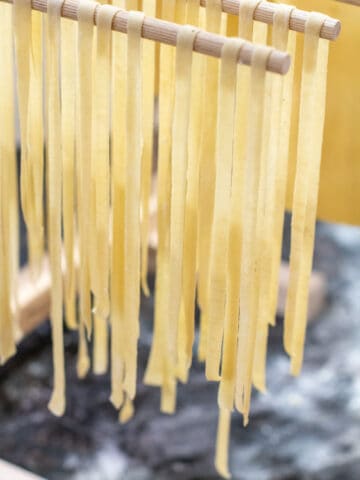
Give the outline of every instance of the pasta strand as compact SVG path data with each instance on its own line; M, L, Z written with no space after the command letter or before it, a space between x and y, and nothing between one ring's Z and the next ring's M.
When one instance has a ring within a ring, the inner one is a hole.
M264 180L264 192L260 208L262 217L261 254L259 276L258 326L256 335L254 376L253 381L256 388L261 391L266 391L266 360L269 323L274 325L274 311L271 304L271 281L278 283L278 278L272 276L272 258L275 243L281 245L282 233L278 230L279 238L275 238L273 234L277 209L282 206L276 203L276 181L278 174L284 179L279 167L287 170L286 159L286 153L283 153L283 163L279 165L280 144L286 136L289 145L290 126L287 122L288 131L282 131L281 122L282 108L287 108L289 113L288 105L282 103L284 83L284 76L272 76L268 92L269 96L267 105L269 114L268 119L270 123L266 129L268 133L263 145L263 155L262 164L263 172L261 176ZM286 50L288 41L289 23L290 15L293 7L285 6L275 14L272 32L273 38L273 47ZM283 183L279 188L284 188Z
M301 370L307 318L307 306L310 276L311 275L319 181L323 132L325 112L327 66L329 42L321 39L319 33L326 17L320 14L312 12L305 26L305 40L304 45L298 144L297 157L297 167L294 192L292 225L291 236L292 241L290 257L290 280L285 315L285 347L291 357L291 371L293 375L298 375Z
M95 170L91 173L95 176L96 214L96 251L97 255L96 264L95 302L94 323L94 372L100 374L105 373L108 365L108 330L107 319L110 310L109 289L110 260L109 235L110 191L110 163L109 152L110 114L110 89L111 67L111 41L112 35L111 31L112 21L117 9L109 5L103 5L98 9L97 20L97 49L94 82L94 99L93 132L97 133L96 138L93 134L92 153L93 157L92 164Z
M200 336L198 350L198 357L200 361L205 361L206 357L207 347L206 343L208 334L207 321L207 296L210 250L210 240L213 217L215 182L215 138L213 134L216 126L217 110L217 99L212 102L208 102L211 95L218 90L218 60L208 57L206 59L205 73L207 81L203 89L202 98L202 128L200 144L199 208L198 230L199 234L198 257L198 300L201 311L200 324ZM206 30L210 32L220 33L222 11L221 0L209 0L206 5Z
M175 81L174 119L172 129L171 176L170 246L169 271L169 307L167 327L168 349L168 370L170 375L174 375L178 359L178 343L179 321L181 302L182 268L184 256L184 237L185 207L187 183L188 151L188 139L191 96L192 59L193 46L197 31L193 27L183 26L179 31L177 38Z
M63 173L65 181L63 183L63 230L66 270L65 268L64 283L65 317L68 328L73 329L77 329L76 310L76 276L74 260L75 234L75 145L75 102L76 96L74 86L76 83L76 56L73 49L76 39L76 27L75 23L67 19L61 19L61 86L62 132L62 151Z
M245 181L243 211L243 228L240 297L240 317L238 337L236 391L235 400L236 408L244 415L244 424L248 424L249 407L250 401L255 335L257 322L256 313L256 278L258 251L257 211L261 156L261 146L263 119L263 113L265 93L265 80L266 64L271 50L265 47L255 50L252 60L251 77L250 106L247 139L245 170Z
M141 249L142 253L141 264L141 274L142 290L147 297L150 293L147 281L148 265L149 224L149 207L151 190L152 170L153 143L154 127L154 107L155 85L155 43L150 41L145 41L143 47L143 57L142 61L143 71L143 132L144 137L143 142L143 147L141 185L141 208L142 212L141 231ZM146 16L156 17L156 0L143 0L142 10Z
M0 15L2 19L0 23L0 35L3 50L0 63L1 72L0 81L0 122L2 126L2 133L0 137L0 365L16 353L15 336L15 293L18 263L18 234L17 175L15 141L15 129L14 90L11 23L11 6L1 4Z
M141 31L144 17L144 13L131 11L129 15L128 26L127 59L126 124L126 173L125 196L125 268L126 282L124 292L124 318L127 340L124 345L125 369L124 388L131 401L134 397L136 390L137 348L139 334L140 270L140 202L141 180L142 132L142 108L141 94L142 90L141 73Z
M124 349L123 345L124 329L124 297L125 273L124 269L125 257L125 183L126 179L125 144L126 140L125 129L125 97L123 93L126 89L126 37L114 33L113 38L112 99L112 126L111 141L112 173L111 177L112 187L112 247L110 283L111 319L111 401L116 408L120 408L124 400L123 384L124 376ZM116 7L125 8L125 0L116 0Z
M208 297L207 301L208 315L208 320L206 363L206 376L208 380L219 380L219 374L226 302L228 260L229 222L230 200L233 160L233 141L235 117L237 66L237 58L242 45L242 41L232 40L225 44L222 51L218 102L218 108L216 134L216 151L215 155L216 173L214 211L211 235Z
M53 341L54 376L54 384L52 396L49 403L49 408L54 414L59 416L63 415L65 408L65 387L64 354L62 306L63 293L62 284L61 255L61 209L62 173L61 138L58 133L61 131L60 80L59 64L60 56L60 25L62 0L50 0L48 4L48 11L46 19L46 48L47 68L46 89L48 100L47 108L48 112L47 139L48 189L48 221L49 243L51 278L51 317Z
M90 213L89 209L91 196L91 175L89 163L91 159L92 117L92 88L93 66L93 16L95 11L96 5L88 2L79 3L78 12L78 71L79 111L79 130L78 134L79 142L78 155L79 169L78 173L79 177L79 240L80 262L79 297L80 307L80 321L85 327L88 338L90 337L92 329L90 280L90 246L89 244L91 235L90 228Z
M169 241L170 205L170 193L171 173L170 166L171 144L171 121L173 114L174 80L174 68L175 64L174 49L166 45L160 45L159 121L158 164L157 220L158 230L158 245L156 263L156 284L154 330L152 345L144 380L146 384L161 386L163 382L163 366L166 343L164 332L167 319L167 304L168 298L167 293L168 283ZM169 0L162 3L162 18L169 21L175 20L175 0ZM166 389L168 396L162 396L163 410L172 410L174 402L174 383Z
M182 297L180 311L178 339L178 358L177 375L181 381L186 382L192 359L192 350L194 341L195 321L196 270L197 251L198 197L199 175L199 148L201 129L201 100L202 84L201 80L204 64L202 56L194 53L192 60L192 71L191 100L188 139L188 163L184 226L184 254L182 270ZM189 25L199 25L200 0L192 0L187 3L186 20Z

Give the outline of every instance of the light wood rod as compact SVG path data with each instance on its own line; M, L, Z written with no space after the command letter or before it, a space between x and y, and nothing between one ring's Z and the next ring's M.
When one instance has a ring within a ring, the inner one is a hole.
M182 26L174 23L149 17L145 17L142 29L142 37L146 39L152 40L170 45L176 46L178 32ZM194 45L194 51L210 56L220 58L222 49L225 42L230 41L227 37L199 30ZM272 50L269 56L267 66L267 70L274 73L285 74L288 72L291 61L290 57L287 53L276 50ZM125 10L118 9L115 7L117 11L112 24L112 29L119 32L127 33L127 27L129 12ZM76 0L65 0L62 9L61 13L63 17L74 20L78 20L77 14L79 2ZM252 56L257 46L250 42L245 42L239 54L238 62L247 65L251 65ZM32 0L32 9L42 12L47 12L47 0ZM96 3L96 9L94 17L94 26L97 22L97 16L96 12L102 5L91 1L92 6ZM13 0L0 0L9 3L13 3Z
M257 7L254 13L254 20L269 24L273 24L274 14L281 8L281 4L272 3L267 1L262 1ZM336 40L340 33L341 29L341 22L337 19L328 17L323 24L320 34L321 38L332 40ZM289 28L300 33L305 31L305 24L309 16L309 12L294 8L291 13L290 17ZM222 10L226 13L236 15L238 15L241 2L241 0L222 0ZM342 0L359 5L360 5L360 0ZM206 6L206 0L200 0L201 6Z
M347 3L355 6L360 6L360 0L337 0L340 1L343 3Z

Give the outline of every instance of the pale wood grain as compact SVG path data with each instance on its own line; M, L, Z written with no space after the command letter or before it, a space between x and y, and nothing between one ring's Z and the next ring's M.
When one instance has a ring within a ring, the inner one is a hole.
M42 477L40 477L18 467L2 460L0 460L0 479L3 480L46 480Z

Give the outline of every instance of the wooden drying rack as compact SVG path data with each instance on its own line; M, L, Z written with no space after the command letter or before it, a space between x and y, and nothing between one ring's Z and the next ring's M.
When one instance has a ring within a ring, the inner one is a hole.
M43 268L38 280L34 281L27 266L20 272L18 297L19 307L19 321L23 337L29 333L48 317L50 309L50 290L51 282L48 258L43 259ZM171 45L176 45L177 34L181 26L177 24L145 16L141 37ZM216 57L220 57L222 47L226 41L226 37L218 35L200 31L194 44L194 51ZM314 317L318 312L326 294L324 278L316 272L311 279L310 292L310 307L309 316ZM279 4L264 1L259 4L254 13L254 20L269 24L273 24L274 14L281 8ZM284 74L288 71L290 60L289 54L275 50L270 56L267 67L269 71ZM339 20L328 17L325 21L320 33L321 37L330 40L336 40L342 27ZM309 12L294 8L290 16L289 29L299 32L304 32L305 25ZM284 312L286 294L289 274L288 267L284 264L281 269L279 281L280 285L279 294L278 313ZM155 257L157 246L157 239L155 230L156 212L153 206L151 223L153 227L150 237L149 250L150 254L149 269L154 271ZM117 11L112 24L112 30L127 33L128 12L114 7ZM77 20L78 0L64 0L61 15L65 18ZM240 53L239 62L249 65L251 64L251 57L255 47L252 43L246 42ZM222 0L222 8L225 13L237 15L239 11L240 0ZM47 0L32 0L32 9L47 13ZM94 26L97 22L97 11L101 5L91 1L94 6ZM201 6L206 6L206 0L200 0ZM347 0L353 3L360 3L360 0ZM0 0L10 4L14 0ZM155 205L154 200L150 204Z
M21 333L18 341L39 326L49 315L51 278L48 258L44 257L40 276L35 282L28 267L23 268L19 275L18 292L19 322ZM177 36L180 26L171 22L145 17L141 37L171 45L176 45ZM310 282L309 313L309 319L315 318L321 309L326 297L326 285L324 277L320 273L313 272ZM197 36L194 46L195 51L203 54L220 57L226 37L201 31ZM155 258L157 246L155 201L153 196L151 204L151 230L149 246L149 271L154 273L155 267ZM290 57L286 53L275 51L270 55L267 67L269 71L284 74L288 71L290 64ZM278 4L263 1L259 4L254 13L255 20L269 24L273 24L274 14L280 9ZM40 478L0 460L0 477L22 480L35 480ZM285 308L285 304L289 275L289 267L283 263L280 270L278 307L277 312L283 315ZM321 30L320 37L330 40L335 40L340 33L341 25L337 19L327 18ZM305 11L294 8L290 16L289 29L299 32L304 32L305 24L309 14ZM117 31L127 33L128 12L119 9L114 19L112 28ZM62 9L62 17L77 20L77 12L78 2L74 0L65 0ZM241 50L238 62L250 65L254 46L248 41ZM222 8L225 13L237 15L239 11L240 0L222 0ZM32 8L41 12L47 12L47 0L32 0ZM341 0L348 3L360 6L360 0ZM97 19L96 11L101 5L97 4L94 17L95 26ZM206 0L200 0L201 5L206 7ZM0 0L12 4L14 0Z

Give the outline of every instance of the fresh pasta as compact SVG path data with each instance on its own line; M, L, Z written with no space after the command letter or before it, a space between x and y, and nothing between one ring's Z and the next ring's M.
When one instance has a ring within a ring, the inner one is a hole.
M280 50L296 55L296 34L288 29L293 8L285 5L274 14L272 30L253 19L260 0L241 0L236 21L223 13L221 0L208 0L204 9L200 0L114 0L111 5L83 0L77 6L77 22L61 18L63 0L49 0L43 30L41 13L32 11L29 0L14 0L13 7L1 4L0 36L6 52L1 59L0 117L4 126L0 138L0 361L5 362L16 350L16 294L19 251L13 53L15 58L21 156L20 193L22 210L28 230L29 260L35 273L39 271L45 245L49 253L51 277L51 321L53 341L54 385L48 408L56 415L62 415L66 407L66 391L63 322L78 334L78 376L83 379L91 367L95 374L110 373L111 401L122 424L130 420L135 411L141 294L150 295L149 269L150 207L156 187L157 215L157 246L153 337L144 382L161 388L161 412L174 413L178 380L186 384L195 350L208 380L218 382L219 417L214 467L224 478L230 478L228 453L232 411L241 412L245 426L249 420L252 387L265 392L268 331L275 321L290 142L294 69L284 76L267 73L270 58ZM285 315L284 346L291 359L291 373L298 374L302 365L318 191L325 104L328 41L319 37L326 16L311 12L306 20L301 87L296 177L294 190L289 289ZM158 13L164 20L176 22L176 48L143 39L145 16L153 17ZM201 30L233 37L215 37L222 40L220 59L194 53ZM113 31L119 11L127 10L126 36ZM254 41L250 65L238 65L250 41ZM157 101L159 131L158 145L154 145ZM46 223L44 219L43 186L46 171ZM198 330L195 310L198 305L200 314ZM45 82L44 101L42 89L43 67Z

